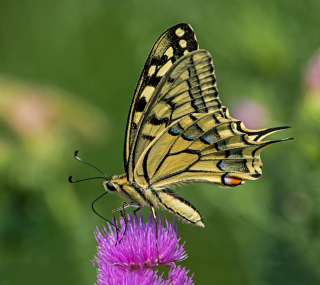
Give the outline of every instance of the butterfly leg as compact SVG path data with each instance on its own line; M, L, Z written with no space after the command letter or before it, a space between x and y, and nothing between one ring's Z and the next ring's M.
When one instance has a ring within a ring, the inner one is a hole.
M156 227L156 245L158 256L158 263L160 263L159 255L158 246L158 232L157 221L157 217L156 212L154 207L151 207L151 209L153 217Z
M122 206L112 211L113 221L115 225L115 212L120 211L120 213L123 218L125 222L125 229L123 234L119 242L121 241L126 231L127 225L127 221L125 215L125 209L130 207L131 205L132 204L128 204L124 201L123 200ZM116 246L117 244L119 235L118 237L118 230L117 232L117 237L116 241L117 239Z
M135 216L136 213L137 212L143 208L140 206L135 210L133 212Z
M131 206L129 203L129 205L124 201L123 200L122 206L122 210L120 211L121 215L123 218L125 222L125 229L123 234L120 240L119 239L119 243L120 243L126 232L127 228L127 221L125 213L125 207L127 208Z
M156 241L158 237L158 235L157 222L157 218L155 208L153 207L151 207L151 209L153 217L156 227Z

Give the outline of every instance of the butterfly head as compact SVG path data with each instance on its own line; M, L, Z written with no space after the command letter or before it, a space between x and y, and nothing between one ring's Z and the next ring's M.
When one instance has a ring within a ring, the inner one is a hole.
M126 174L121 174L123 175L116 175L111 178L107 179L103 182L103 185L107 193L116 193L125 201L129 203L130 203L136 200L134 198L137 192L136 192L131 185L129 185Z
M116 175L111 178L107 179L103 182L103 185L106 191L109 192L115 193L117 192L118 194L122 192L122 189L125 184L127 184L127 179L126 175Z
M106 191L109 192L116 193L114 192L119 192L119 190L120 186L114 181L111 179L109 180L107 180L103 182L103 185Z

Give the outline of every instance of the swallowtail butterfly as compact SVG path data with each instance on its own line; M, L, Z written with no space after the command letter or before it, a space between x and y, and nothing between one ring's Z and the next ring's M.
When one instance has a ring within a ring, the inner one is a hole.
M222 106L218 94L211 55L205 50L199 50L193 29L187 23L181 23L170 28L163 33L155 43L144 66L133 97L128 118L124 150L124 160L125 174L106 179L103 183L106 191L116 193L125 201L121 209L132 206L137 208L150 207L155 214L155 208L163 209L171 213L184 223L204 227L204 222L198 210L187 201L174 193L170 188L176 185L186 183L212 183L220 186L231 187L243 184L247 180L255 180L261 176L262 163L260 157L261 150L267 146L277 142L292 139L262 141L266 136L289 127L280 127L255 130L248 130L242 122L230 116L227 108Z

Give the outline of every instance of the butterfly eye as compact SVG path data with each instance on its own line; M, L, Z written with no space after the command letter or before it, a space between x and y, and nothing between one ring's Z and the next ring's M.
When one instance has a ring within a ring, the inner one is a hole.
M113 184L109 181L106 183L106 187L107 187L109 191L116 191L116 189Z

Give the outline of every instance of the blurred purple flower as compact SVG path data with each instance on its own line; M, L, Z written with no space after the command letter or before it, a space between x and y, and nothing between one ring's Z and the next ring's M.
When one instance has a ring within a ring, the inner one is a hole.
M305 84L308 92L313 93L319 93L320 91L320 48L311 59L307 67L305 74Z
M133 219L128 213L127 218L127 228L124 237L122 234L125 228L125 223L122 217L120 219L121 229L117 236L115 227L109 225L110 234L105 227L101 234L98 227L94 233L99 245L96 260L98 264L104 262L110 265L121 267L125 270L137 270L156 267L160 264L166 266L168 266L176 262L182 261L188 257L184 250L184 242L180 247L174 225L170 223L165 219L162 223L160 216L158 224L158 235L156 239L156 226L150 213L147 223L143 223L142 213L138 221L136 214ZM117 237L121 241L117 241Z
M151 213L146 223L143 223L142 212L139 218L135 215L133 219L128 213L127 218L127 225L122 217L120 217L120 230L117 236L117 231L113 226L109 224L109 233L105 226L101 233L97 227L95 232L95 236L98 243L97 254L94 261L99 265L97 278L99 285L120 285L124 284L163 285L193 285L192 276L188 279L186 269L175 265L175 263L186 259L187 255L184 250L184 242L180 247L174 222L170 223L164 218L163 222L159 216L157 228ZM160 264L171 268L168 274L168 280L162 280L163 273L160 277L152 269ZM127 228L124 235L122 235L125 229L125 225ZM156 233L156 227L158 232Z
M52 121L52 111L49 102L47 102L42 94L35 91L34 93L21 94L21 96L17 97L14 103L11 108L11 111L8 118L10 123L16 131L20 134L28 134L33 133L42 132L49 128Z
M262 105L252 100L246 99L242 101L241 101L233 108L231 113L232 117L242 121L248 129L259 129L264 127L268 121L268 110Z

